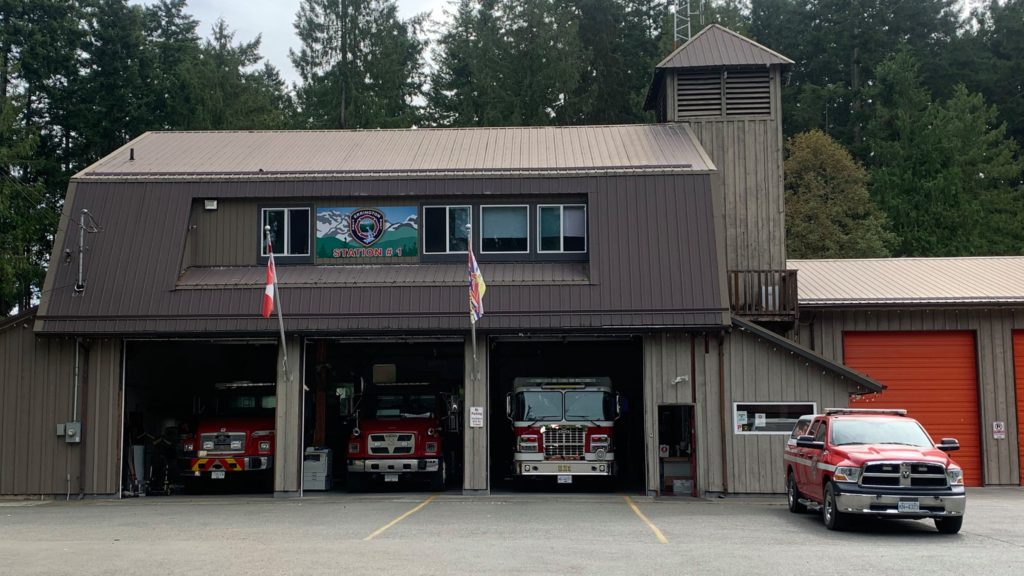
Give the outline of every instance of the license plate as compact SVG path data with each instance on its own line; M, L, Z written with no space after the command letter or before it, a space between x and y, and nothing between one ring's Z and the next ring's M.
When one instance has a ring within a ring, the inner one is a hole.
M557 478L557 483L560 484L571 484L572 482L572 476L570 475L558 475Z
M397 482L400 475L396 474L385 474L384 477L385 482Z
M211 478L214 479L224 479L225 477L225 471L223 470L215 470L211 472Z
M898 512L916 512L920 511L920 505L918 501L899 501L898 504Z
M560 472L570 472L571 470L571 466L569 465L558 465L557 467L557 471Z

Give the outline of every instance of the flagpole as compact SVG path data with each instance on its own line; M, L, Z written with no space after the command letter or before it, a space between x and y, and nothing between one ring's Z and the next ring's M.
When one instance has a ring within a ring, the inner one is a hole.
M471 323L471 337L473 358L472 373L473 382L477 382L479 376L478 371L477 345L475 323L475 319L472 307L472 302L470 302L469 309L469 315ZM472 254L472 228L471 224L466 224L467 238L469 254ZM472 285L472 278L470 278L470 282Z

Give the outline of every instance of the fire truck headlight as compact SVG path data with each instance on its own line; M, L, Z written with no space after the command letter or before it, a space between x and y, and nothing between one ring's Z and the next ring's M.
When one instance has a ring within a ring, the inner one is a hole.
M605 459L607 454L605 449L601 448L595 451L595 458L598 460L603 460Z
M194 445L191 441L187 443L183 444L183 450L186 452L190 452L194 451Z
M242 441L238 440L231 441L230 448L230 449L235 450L240 450L242 447Z
M214 447L214 442L212 441L203 441L202 445L202 449L207 450L212 450Z
M523 435L519 437L519 451L524 453L529 452L535 453L538 452L538 437L535 435Z
M360 445L358 442L354 442L349 444L349 453L358 453L360 450Z
M425 446L425 449L427 453L431 453L432 454L437 452L437 443L435 442L427 442Z
M270 442L268 441L263 441L259 442L259 451L264 452L269 451L270 449Z

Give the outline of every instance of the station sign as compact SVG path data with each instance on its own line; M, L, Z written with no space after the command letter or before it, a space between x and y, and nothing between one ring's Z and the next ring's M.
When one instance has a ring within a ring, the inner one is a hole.
M316 245L315 252L317 258L357 260L367 258L390 258L415 257L419 255L418 210L416 206L388 206L384 207L338 208L328 207L316 208Z

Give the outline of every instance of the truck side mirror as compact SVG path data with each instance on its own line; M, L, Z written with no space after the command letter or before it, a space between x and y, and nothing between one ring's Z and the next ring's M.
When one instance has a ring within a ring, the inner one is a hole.
M513 420L512 415L512 410L511 393L506 393L506 415L509 420Z
M615 399L615 408L616 412L615 419L616 420L620 418L622 413L621 400L621 395L616 392Z
M807 435L802 435L797 438L796 444L798 447L805 448L821 450L825 449L825 443L821 441L814 441L813 436Z
M958 440L954 438L942 438L940 442L936 447L938 449L945 452L955 451L960 449L960 446Z

